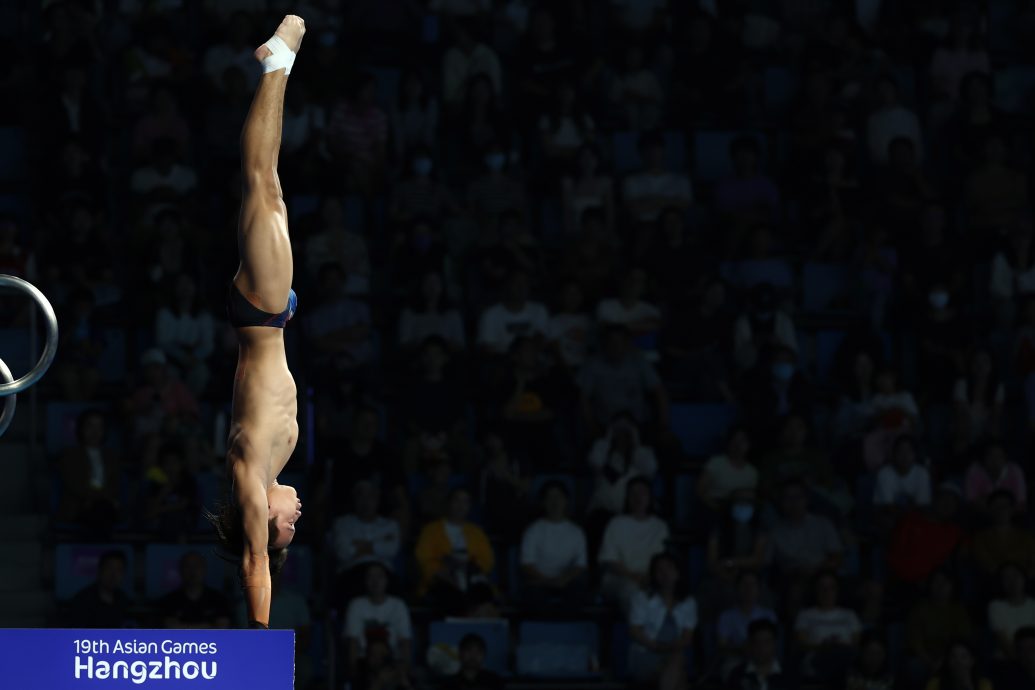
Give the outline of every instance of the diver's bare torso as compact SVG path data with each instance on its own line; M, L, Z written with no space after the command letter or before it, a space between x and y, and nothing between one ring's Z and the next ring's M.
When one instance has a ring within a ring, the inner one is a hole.
M289 459L296 445L298 434L297 411L297 389L286 360L282 329L262 327L237 328L240 344L240 348L234 386L233 406L227 455L227 471L236 476L242 472L258 477L266 487L273 485Z

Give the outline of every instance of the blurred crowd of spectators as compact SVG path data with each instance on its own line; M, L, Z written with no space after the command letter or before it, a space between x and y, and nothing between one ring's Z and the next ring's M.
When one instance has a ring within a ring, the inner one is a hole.
M1035 6L1019 0L909 2L590 0L231 0L223 1L54 0L18 15L26 30L10 41L0 125L24 128L29 189L0 219L0 269L35 280L58 308L63 337L48 397L79 408L75 434L55 456L55 520L87 542L130 528L173 541L196 538L206 479L220 476L236 345L222 306L236 263L239 131L260 73L252 55L286 11L304 16L309 29L287 89L280 170L294 241L299 313L286 330L291 368L299 383L302 441L288 468L308 506L298 537L324 564L302 609L336 625L342 673L358 690L428 683L410 615L596 618L628 624L627 675L645 686L679 689L699 678L726 688L994 688L1035 688L1035 542L1025 480L1035 438L1035 230L1031 192ZM184 556L181 588L156 604L155 620L171 626L230 625L234 604L204 585L204 562ZM72 607L93 622L124 601L117 553L103 558L97 584ZM485 640L465 637L447 687L496 687L500 680L484 669Z

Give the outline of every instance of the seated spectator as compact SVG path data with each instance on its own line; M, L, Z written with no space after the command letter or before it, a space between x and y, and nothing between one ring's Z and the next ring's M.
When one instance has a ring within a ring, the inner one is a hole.
M753 621L748 627L747 660L734 669L724 687L728 690L789 690L800 687L789 672L784 671L779 658L779 634L777 624L767 619Z
M562 183L564 222L566 233L574 237L583 225L582 221L584 212L589 209L602 211L603 231L607 240L613 236L615 226L614 185L611 177L601 171L601 159L599 151L590 143L581 148L576 159L575 174L564 177Z
M887 643L881 635L874 631L868 631L862 635L858 657L849 670L846 677L845 690L892 690L895 686L895 677L890 666Z
M594 141L595 135L595 122L580 102L574 86L569 83L561 83L555 86L551 109L539 118L540 139L545 162L545 170L550 174L563 169L571 167L580 149L585 145Z
M972 688L976 690L993 690L993 686L990 680L979 672L977 665L977 655L969 642L958 641L953 643L947 653L940 672L929 680L926 686L926 690L946 690L958 688Z
M487 649L485 640L476 634L471 633L464 636L458 646L460 669L457 674L445 680L441 686L442 690L502 690L505 685L502 679L496 674L483 668Z
M649 570L649 584L645 591L638 591L633 597L629 613L630 636L632 640L629 650L628 664L632 677L641 683L657 683L658 687L668 690L687 688L686 650L692 646L694 633L698 622L696 601L689 594L679 566L674 557L666 553L659 553L652 558Z
M418 370L413 378L407 377L402 390L400 409L409 438L403 467L410 471L422 467L434 457L454 451L466 453L470 445L467 436L467 398L461 381L450 373L450 356L446 341L434 335L423 340L417 359Z
M391 571L402 541L397 521L379 516L380 487L368 480L360 480L353 486L352 495L353 513L338 517L333 523L331 536L334 547L335 569L338 577L336 588L339 592L350 592L359 590L366 577L369 563L378 563Z
M159 599L156 605L164 628L215 629L229 628L231 617L231 605L227 597L218 590L206 585L206 573L207 565L204 557L196 551L190 551L181 557L179 567L181 583L180 587Z
M374 356L374 346L371 337L371 313L366 303L346 295L347 280L343 268L338 263L327 263L321 267L318 280L321 303L311 310L305 318L306 334L315 351L315 363L338 373L355 371L370 363Z
M640 427L654 420L658 428L668 429L668 399L665 389L654 368L642 353L632 347L631 335L626 327L612 326L606 329L600 354L592 357L580 371L577 380L581 395L581 407L583 416L592 431L600 430L619 413L628 413ZM654 404L655 410L650 409L648 397Z
M658 463L653 449L642 442L639 429L629 414L621 413L612 420L605 435L594 442L589 452L588 463L595 475L594 488L587 510L591 515L599 511L608 519L622 511L625 504L628 484L638 478L652 480L658 469Z
M775 287L769 283L761 283L751 288L749 296L749 310L735 320L733 335L733 354L735 362L742 371L747 371L758 363L761 355L767 348L782 347L797 351L798 346L795 328L791 319L779 305Z
M960 363L964 361L970 336L965 318L961 296L951 294L944 284L931 285L929 292L927 308L916 321L916 336L918 341L917 364L917 388L925 393L926 399L941 403L951 402L954 383L960 371Z
M724 677L737 665L745 661L748 653L748 635L751 624L758 620L768 620L776 624L777 620L776 612L769 608L760 604L762 584L758 573L753 570L741 570L737 578L737 600L733 606L722 611L718 618L717 624L718 646L724 657L722 665Z
M409 677L404 672L401 662L394 657L387 641L379 638L375 638L368 641L365 655L360 659L356 670L349 685L353 690L404 690L411 687Z
M690 179L685 175L667 170L665 166L665 140L658 131L642 134L639 141L640 157L643 163L641 170L628 176L623 182L622 196L627 212L634 222L641 225L655 224L666 209L673 208L686 211L694 200Z
M715 187L715 205L720 214L731 224L733 233L742 235L748 228L761 224L769 224L778 214L781 200L779 189L771 178L760 170L760 147L757 139L752 135L738 137L731 142L729 152L732 161L733 175L717 180ZM739 254L739 242L733 242L731 254Z
M931 82L935 96L939 99L954 102L959 98L961 85L969 74L988 74L991 70L989 55L983 46L984 42L979 17L976 13L972 16L965 12L959 10L951 17L948 34L944 43L933 52L929 69Z
M472 499L466 489L458 488L451 492L448 502L448 511L445 517L424 526L417 540L415 554L420 574L418 594L422 597L429 597L443 608L455 612L463 608L462 604L467 592L473 585L484 583L495 564L495 554L484 529L468 520Z
M1002 431L1003 411L1005 399L1005 389L1002 382L995 376L990 352L984 349L973 351L970 360L969 370L966 376L958 378L954 386L953 397L954 408L953 423L956 451L962 451L982 437L999 437Z
M67 300L67 306L56 313L62 327L59 333L59 346L63 356L56 364L55 371L60 381L63 397L69 400L90 400L95 397L101 376L101 357L106 344L104 334L99 325L94 295L89 288L84 287L72 291Z
M431 95L420 71L416 69L409 69L400 77L399 84L398 97L390 112L390 120L393 137L393 149L398 160L408 160L413 151L421 147L431 147L435 145L438 128L438 101Z
M389 216L392 221L405 225L420 219L436 222L446 217L447 212L455 215L459 209L447 187L435 177L435 165L430 148L418 147L411 152L403 178L393 185L391 201L389 207Z
M388 128L388 117L376 103L376 82L374 76L368 73L357 75L346 97L338 102L333 109L328 123L326 135L330 151L342 160L348 188L358 191L370 191L379 188L386 164Z
M821 570L837 571L841 564L845 549L839 534L833 523L828 518L809 512L809 497L804 481L792 480L784 485L781 498L781 515L769 530L770 562L786 578L811 578Z
M119 459L110 449L104 447L106 436L106 423L104 413L97 409L90 409L81 413L76 421L76 445L63 451L60 461L61 494L57 514L61 521L78 523L104 533L110 529L119 518L119 498L121 475Z
M207 387L210 373L208 361L212 355L214 347L214 325L211 313L202 306L194 279L188 274L180 274L175 281L175 287L170 300L158 310L155 326L155 342L178 369L186 384L197 397L203 395Z
M531 478L525 467L527 463L527 454L519 458L519 453L512 453L500 435L488 433L483 442L483 468L480 479L483 518L487 528L510 543L516 542L530 517L530 498Z
M100 555L97 566L97 573L95 582L81 590L71 600L68 611L70 627L87 628L122 628L135 627L130 614L131 600L124 589L127 563L125 555L120 550L110 550Z
M1010 563L1019 564L1027 577L1035 577L1035 535L1029 529L1017 525L1014 520L1016 515L1016 502L1013 494L1007 490L999 489L989 494L986 500L987 512L991 520L990 526L975 533L971 543L971 555L983 576L987 579L996 576L1004 566Z
M740 573L747 571L760 572L766 564L765 559L768 549L768 535L762 527L756 507L754 492L747 490L740 490L733 493L724 511L709 532L707 540L707 564L710 577L702 587L701 595L702 611L708 619L712 619L725 609L735 604L737 597L736 583Z
M628 612L633 596L649 583L649 566L653 557L664 551L669 535L669 528L662 519L653 514L651 488L649 481L640 477L629 481L626 488L626 513L612 518L604 533L598 557L598 564L603 571L602 592L605 598L618 604L623 612Z
M547 333L549 314L541 303L528 301L530 289L528 275L516 270L508 277L506 292L503 300L484 311L479 319L478 334L478 344L487 353L497 355L505 354L518 336L533 337Z
M512 128L511 116L501 104L500 94L494 88L492 79L484 73L478 73L468 78L464 86L462 112L452 120L453 137L460 143L464 157L464 168L471 173L476 172L484 162L484 156L490 147L497 142L509 150L516 143Z
M319 217L314 222L319 223L306 238L304 246L305 266L310 275L317 276L324 265L336 262L344 271L346 278L345 293L349 295L366 295L369 291L369 284L372 271L369 251L362 232L363 228L351 228L346 225L345 208L340 198L329 196L322 201Z
M725 453L712 456L706 463L697 480L697 496L705 507L713 513L720 512L735 492L744 491L755 492L758 482L758 470L748 460L751 447L751 439L746 429L739 425L735 425L727 431Z
M217 86L221 77L228 67L236 67L248 76L248 87L253 89L258 82L259 76L255 68L255 54L253 23L250 15L244 12L234 12L223 35L223 39L210 46L204 53L202 64L202 70L212 86Z
M805 375L798 367L799 358L796 351L783 345L777 345L763 353L755 367L747 372L743 380L743 391L740 400L745 419L750 420L752 433L767 437L777 434L781 427L785 427L784 420L790 416L801 420L810 413L814 395L812 387ZM760 464L760 470L765 477L766 468Z
M504 216L510 212L516 212L523 218L527 216L524 183L510 168L510 156L500 143L491 143L483 157L483 173L470 182L467 188L467 204L483 231L497 232Z
M471 79L482 74L486 77L493 93L498 95L503 93L502 70L499 58L492 48L477 38L470 29L469 25L463 22L454 22L450 24L453 41L443 56L442 75L442 94L444 103L447 108L459 108L463 102L465 91Z
M573 608L586 600L587 545L584 530L567 516L570 497L567 488L562 482L547 482L540 491L543 516L527 527L521 541L520 557L525 599L531 606Z
M876 84L877 103L875 108L868 118L866 128L867 145L871 162L877 165L885 165L889 159L889 146L896 139L903 138L909 141L917 151L922 150L922 132L918 118L911 110L901 103L898 86L891 76L886 75L879 78Z
M657 76L644 62L644 51L639 45L631 44L626 47L622 68L616 72L611 82L609 95L610 101L619 108L623 116L624 123L629 129L640 132L653 129L660 123L666 99L666 95Z
M557 311L551 315L547 331L548 341L556 351L562 364L572 370L576 370L585 363L594 324L592 318L583 308L584 295L581 286L575 280L568 280L562 284L559 293L560 299Z
M432 272L424 275L413 299L402 311L398 326L399 345L407 350L412 351L423 345L429 337L436 337L441 339L452 353L464 348L466 341L463 322L460 313L449 301L445 294L443 279L440 273Z
M953 482L943 482L936 490L933 503L929 510L918 508L905 513L898 521L892 530L887 548L887 560L890 571L895 579L908 585L915 585L924 581L939 568L946 566L965 542L967 535L960 523L961 489Z
M825 451L811 438L809 425L805 414L791 413L783 419L777 447L759 459L760 485L766 493L775 491L787 482L796 480L805 485L807 495L817 510L825 515L840 516L846 514L851 506L852 500L842 482L835 474Z
M150 162L135 169L130 176L129 189L138 196L160 200L182 199L192 193L198 186L198 174L193 168L182 163L176 142L166 137L155 141L151 146L150 154L146 160Z
M878 371L874 379L874 391L866 407L860 410L869 430L863 438L863 460L867 469L876 471L891 457L894 444L900 435L917 431L920 413L916 402L911 392L899 388L897 373L891 367L884 367Z
M148 110L137 122L133 129L133 154L138 159L143 159L150 153L155 142L165 139L175 142L178 154L186 154L190 136L189 125L181 113L177 101L170 88L164 84L153 87L150 96Z
M803 673L806 677L823 679L830 683L843 674L844 669L856 651L862 627L859 618L853 610L838 605L838 594L839 584L837 576L829 571L818 575L815 581L815 605L798 612L794 626L798 642L805 654L803 661Z
M1024 212L1030 203L1027 175L1009 164L1009 152L1005 138L1000 132L988 131L983 140L979 165L970 173L965 182L962 201L971 231L977 233L987 232L1000 236L1015 223L1015 219Z
M1007 564L1000 569L1001 597L990 602L988 606L988 624L996 640L996 657L1014 658L1014 636L1017 630L1035 621L1035 599L1028 594L1025 573L1015 564Z
M657 342L657 332L661 324L661 313L657 306L642 299L647 286L647 275L642 269L634 268L628 272L622 280L618 297L602 300L597 306L596 317L601 326L620 325L628 329L641 349L656 356Z
M986 499L994 492L1000 490L1008 491L1013 495L1018 512L1026 511L1027 495L1026 479L1024 471L1020 465L1009 460L1002 442L991 440L986 442L981 450L980 460L971 464L966 475L965 491L967 502L980 509L986 508Z
M387 594L389 572L380 562L368 562L364 569L364 594L353 599L349 603L345 614L344 635L349 673L354 677L362 676L364 670L369 670L370 656L376 641L386 644L391 658L398 660L393 666L404 676L408 674L411 646L413 637L409 610L402 600Z
M167 358L162 350L154 348L144 352L140 359L141 380L129 399L129 409L132 419L134 437L138 439L146 435L188 426L194 426L199 416L198 402L189 389L167 365Z
M996 687L1008 688L1012 690L1032 690L1035 686L1035 626L1029 625L1017 630L1014 636L1014 659L1002 666L995 683Z
M453 470L448 456L438 454L431 457L426 473L428 481L426 485L419 490L416 497L416 505L418 522L427 522L441 519L448 514L450 497L453 489L451 485Z
M928 580L926 596L910 607L906 621L905 633L907 650L921 667L916 675L931 674L942 663L954 640L971 638L974 630L968 608L954 595L955 583L948 571L940 568Z
M891 510L901 511L913 507L929 506L931 499L931 483L930 476L926 468L920 464L916 443L912 436L903 435L896 440L892 448L890 463L881 468L878 473L873 500L877 506Z
M1025 213L1013 220L1008 227L1000 230L1009 230L992 259L989 278L988 289L997 313L997 325L1011 326L1014 309L1014 299L1035 293L1035 249L1031 217Z
M186 461L184 448L179 443L167 442L159 449L158 462L146 470L143 490L142 515L145 528L153 529L166 538L182 538L196 528L199 510L201 503L199 486L195 474Z
M379 488L384 512L399 523L403 532L408 520L409 503L406 481L394 451L378 437L380 414L377 409L368 405L359 405L352 414L351 427L345 442L336 446L320 480L322 487L317 492L320 502L317 512L329 518L335 517L340 513L345 497L351 496L356 483L363 480L369 481Z

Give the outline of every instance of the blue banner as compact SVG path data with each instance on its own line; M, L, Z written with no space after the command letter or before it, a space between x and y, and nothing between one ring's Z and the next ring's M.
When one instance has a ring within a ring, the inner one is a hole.
M83 688L108 688L113 689L155 687L170 690L184 689L289 690L293 688L294 670L294 632L290 630L216 630L0 629L0 687L16 690L59 690Z

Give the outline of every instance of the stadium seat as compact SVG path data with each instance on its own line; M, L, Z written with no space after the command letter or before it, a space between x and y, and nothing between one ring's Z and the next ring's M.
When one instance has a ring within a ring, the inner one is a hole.
M746 291L757 285L764 283L772 284L779 291L788 291L794 286L794 274L790 265L786 260L778 258L768 258L766 259L752 259L739 261L723 262L720 266L720 271L725 279L739 289Z
M399 69L388 67L372 67L367 70L374 76L376 83L376 97L378 104L387 109L395 106L398 100L398 92L401 73Z
M996 89L995 94L995 102L997 106L1010 113L1032 113L1035 109L1035 68L1025 65L1013 65L995 70Z
M623 680L628 679L628 653L631 642L628 625L623 622L615 624L612 629L612 634L610 656L610 666L612 674L616 679Z
M124 381L127 373L126 334L124 329L110 328L102 331L101 335L104 345L97 364L102 382L109 383L120 383Z
M798 85L795 73L787 68L779 66L765 68L763 79L764 102L766 114L771 117L780 117L788 110L794 98Z
M737 138L744 135L753 136L759 141L761 163L764 167L766 156L766 142L761 133L749 130L739 131L718 130L698 131L694 136L693 153L693 172L695 179L713 181L732 174L733 168L729 150L730 144Z
M702 403L678 403L671 405L670 412L671 430L681 442L684 453L693 458L702 459L722 449L725 434L736 419L737 411L733 405Z
M20 127L0 127L0 173L0 181L9 182L15 182L24 180L27 172L26 157L26 131Z
M206 585L222 591L228 564L216 555L213 545L161 544L147 544L144 555L145 583L145 596L150 599L156 599L170 592L180 586L181 582L179 570L179 564L182 557L193 550L202 555L207 562Z
M429 646L442 646L450 650L455 656L461 638L469 634L475 634L481 637L486 644L485 668L501 675L510 675L508 665L510 633L508 622L502 619L494 620L472 620L450 619L449 620L432 622L429 629Z
M313 555L310 547L306 545L294 545L289 548L288 556L280 575L282 585L294 589L306 597L312 592L313 580Z
M815 373L817 381L824 383L828 382L832 373L836 355L846 335L843 331L818 331L814 336L815 352L814 350Z
M847 265L806 262L802 270L802 306L806 312L843 311L850 303L853 297L852 292L855 286L855 271Z
M676 475L674 482L673 510L674 526L678 529L689 529L692 525L693 520L692 507L697 502L696 491L696 476L684 473Z
M222 479L213 472L200 472L195 475L198 487L201 506L208 510L214 510L217 502L221 500L222 484ZM211 529L203 514L200 514L197 528L200 533Z
M291 219L295 220L301 217L319 212L321 203L321 199L319 195L313 194L297 194L291 196L287 204L287 208Z
M517 674L525 677L574 678L596 677L595 667L599 653L599 629L594 621L573 621L569 622L522 622L519 628L519 640L516 652Z
M69 600L79 591L94 582L96 578L99 558L103 553L112 550L118 550L123 552L127 560L125 587L130 592L134 584L133 553L131 547L125 544L105 544L57 544L55 551L55 595L58 600Z

